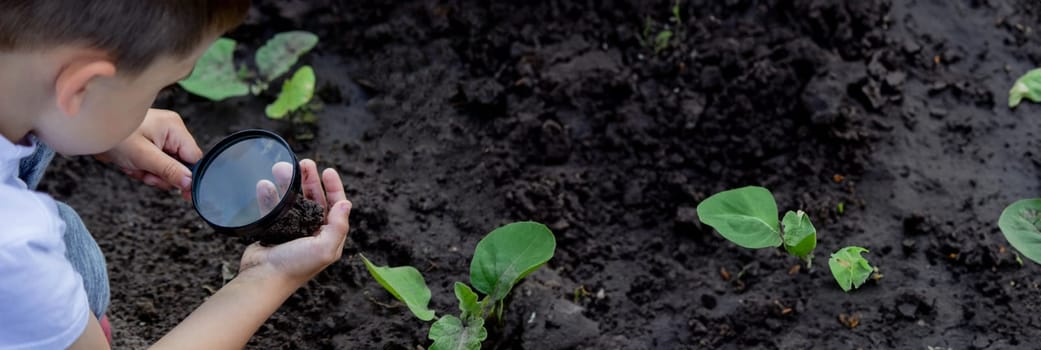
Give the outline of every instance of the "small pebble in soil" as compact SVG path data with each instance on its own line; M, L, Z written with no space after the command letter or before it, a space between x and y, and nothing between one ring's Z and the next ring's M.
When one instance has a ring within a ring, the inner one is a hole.
M323 223L324 219L324 211L318 203L302 196L298 196L296 201L279 218L271 227L264 232L258 234L252 237L263 245L274 245L286 242L294 239L313 235Z
M913 319L916 318L917 305L909 303L902 303L897 306L898 311L902 316Z

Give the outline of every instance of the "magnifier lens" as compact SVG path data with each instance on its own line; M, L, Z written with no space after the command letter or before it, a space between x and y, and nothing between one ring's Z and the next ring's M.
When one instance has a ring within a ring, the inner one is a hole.
M242 227L255 223L275 209L291 189L294 173L294 155L281 140L264 137L253 137L240 139L221 150L196 176L194 195L195 204L201 216L211 223L228 228Z

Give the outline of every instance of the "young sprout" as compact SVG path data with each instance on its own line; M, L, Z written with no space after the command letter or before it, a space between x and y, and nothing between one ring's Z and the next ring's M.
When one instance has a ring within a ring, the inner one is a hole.
M1015 202L1004 209L999 218L998 225L1003 234L1012 246L1027 258L1041 264L1041 199L1024 199Z
M304 31L291 31L277 34L266 42L263 46L256 51L255 56L255 62L261 76L268 82L272 81L288 71L298 60L302 55L310 51L317 43L319 39L315 34Z
M672 31L668 30L664 30L658 34L655 38L654 43L654 48L655 54L659 54L662 51L668 48L670 41L672 37Z
M1024 97L1034 102L1041 102L1041 68L1037 68L1029 71L1017 80L1010 90L1008 103L1010 108L1014 108L1020 104Z
M233 54L237 41L226 38L218 38L199 59L189 77L178 82L181 87L190 93L215 101L219 101L229 97L248 95L250 86L239 77L244 73L236 70L233 58Z
M255 54L257 73L242 65L237 68L233 57L236 41L226 38L219 38L201 57L189 77L177 83L190 93L215 101L219 101L231 97L243 96L250 93L257 95L266 90L272 82L287 72L298 60L304 54L311 50L318 43L318 37L312 33L301 31L292 31L277 34L263 45ZM275 102L268 106L266 113L269 118L278 119L307 105L313 95L314 85L314 73L310 66L303 66L283 84L283 88Z
M861 254L869 251L865 248L854 246L849 246L839 250L832 254L829 260L829 266L833 276L842 289L846 292L859 287L866 281L875 270Z
M680 7L680 0L676 0L673 5L671 9L672 10L673 20L677 25L677 26L681 25L682 21L680 14L681 10Z
M810 268L812 264L812 252L816 246L816 230L809 218L802 210L796 212L788 211L785 215L782 220L784 231L783 239L785 248L788 253L801 259Z
M812 252L816 246L816 230L807 215L801 211L787 211L783 220L779 222L776 202L771 192L763 187L749 186L718 193L701 202L696 209L700 221L714 228L725 238L738 245L746 248L755 249L784 246L786 251L805 262L809 268L812 260Z
M483 299L467 284L459 282L454 283L454 292L459 302L460 316L441 315L430 329L427 337L434 342L429 350L479 350L488 333L484 325L486 319L493 318L501 321L505 310L505 298L519 281L546 263L554 255L556 244L555 237L545 225L532 222L518 222L497 228L482 239L476 247L470 267L470 281L474 289L483 294ZM421 274L414 268L409 266L389 268L375 265L363 256L363 260L370 274L394 297L407 305L410 311L420 320L427 321L437 318L433 310L428 309L431 294Z
M670 45L674 36L674 31L667 29L667 25L651 39L652 29L654 22L650 17L645 17L644 26L640 36L637 38L642 46L653 48L656 55L667 49ZM680 15L681 11L680 4L680 0L676 0L671 8L672 20L677 29L676 34L682 29L682 20Z
M785 250L791 255L800 258L807 267L811 266L813 257L812 253L816 246L816 230L807 214L800 210L786 212L782 220L778 222L778 211L775 199L770 191L762 187L749 186L714 194L700 203L697 208L698 217L701 222L712 227L725 238L742 247L754 249L784 246ZM868 250L860 247L846 247L832 254L829 260L829 266L834 277L844 291L849 291L863 284L875 270L860 254Z
M283 84L282 90L275 101L266 107L265 112L268 117L272 119L281 119L288 113L294 112L307 105L312 98L315 86L315 74L310 66L303 66L295 72L291 78L286 80Z

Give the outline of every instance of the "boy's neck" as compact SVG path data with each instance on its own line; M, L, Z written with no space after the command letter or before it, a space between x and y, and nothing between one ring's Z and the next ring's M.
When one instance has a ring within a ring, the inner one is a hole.
M47 87L52 85L54 77L43 62L47 60L46 54L22 53L6 53L0 53L0 85L0 134L14 144L20 143L33 129L42 112L46 102L52 93Z

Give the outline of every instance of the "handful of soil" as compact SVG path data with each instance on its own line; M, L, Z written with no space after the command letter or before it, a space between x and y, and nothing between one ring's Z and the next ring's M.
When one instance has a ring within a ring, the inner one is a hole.
M267 246L280 244L294 239L313 235L323 223L324 219L324 209L316 202L298 195L296 201L290 205L290 208L283 213L270 228L263 232L256 234L252 238L258 241L263 245Z

